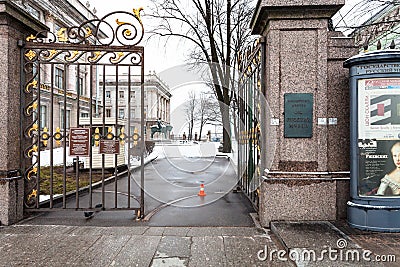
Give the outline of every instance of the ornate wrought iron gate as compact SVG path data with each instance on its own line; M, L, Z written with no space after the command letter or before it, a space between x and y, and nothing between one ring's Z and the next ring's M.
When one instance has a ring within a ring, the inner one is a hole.
M60 28L53 32L41 32L26 38L26 42L22 51L24 59L22 98L25 102L21 111L25 119L22 135L24 152L22 158L25 182L25 208L30 209L71 209L88 211L124 209L137 211L137 217L144 216L144 161L145 153L144 72L144 47L137 45L143 38L144 30L139 15L126 12L113 12L100 19L89 20L76 27ZM132 173L131 169L135 164L140 167L140 178ZM110 199L109 194L115 194ZM140 86L133 86L139 82Z
M240 74L238 93L238 124L239 129L238 152L238 164L239 184L257 208L259 204L259 187L265 166L265 155L262 155L262 149L265 149L265 129L264 125L266 118L265 85L265 39L261 38L243 52L238 62Z

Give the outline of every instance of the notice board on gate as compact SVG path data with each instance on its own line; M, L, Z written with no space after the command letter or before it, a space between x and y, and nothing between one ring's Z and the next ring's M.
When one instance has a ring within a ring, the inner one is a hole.
M88 128L70 128L69 139L69 154L70 156L74 156L89 157L90 134L90 129Z
M286 93L284 96L284 137L289 138L311 138L313 134L313 93Z

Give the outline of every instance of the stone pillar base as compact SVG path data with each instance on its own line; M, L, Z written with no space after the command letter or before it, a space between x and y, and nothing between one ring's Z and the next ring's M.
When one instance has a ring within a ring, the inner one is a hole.
M261 185L260 208L259 214L262 227L269 227L272 221L325 221L323 220L333 221L345 216L342 211L342 206L345 205L348 199L348 191L342 189L349 185L349 177L337 177L341 175L335 175L324 173L320 175L301 173L301 175L289 174L285 173L284 177L280 174L272 174L267 176Z
M24 185L22 177L13 177L11 178L0 178L0 207L2 207L0 210L0 225L10 225L17 222L23 218L23 209L24 189Z

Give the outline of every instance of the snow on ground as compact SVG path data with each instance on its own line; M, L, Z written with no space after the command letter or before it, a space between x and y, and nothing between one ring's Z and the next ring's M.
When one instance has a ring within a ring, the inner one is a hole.
M176 141L171 143L164 143L162 142L156 143L152 153L145 158L145 163L156 158L177 157L184 157L188 158L197 157L215 157L218 152L219 142L195 142L189 141L185 143L180 141ZM63 147L53 149L53 166L62 166L64 163L64 151ZM50 166L50 150L40 151L40 166ZM69 149L67 146L66 161L66 166L72 166L74 157L70 157L68 154ZM136 166L140 165L140 157L131 157L131 165Z
M168 157L172 158L181 157L191 158L196 157L215 157L218 152L218 148L220 144L219 142L189 142L183 143L180 141L169 143L157 143L153 150L153 153L157 153L159 158L164 158Z

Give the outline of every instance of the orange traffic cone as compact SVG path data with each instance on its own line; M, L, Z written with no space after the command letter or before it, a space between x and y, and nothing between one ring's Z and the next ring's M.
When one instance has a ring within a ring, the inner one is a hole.
M200 190L198 194L198 196L206 196L206 194L204 190L204 184L201 184L200 186Z

